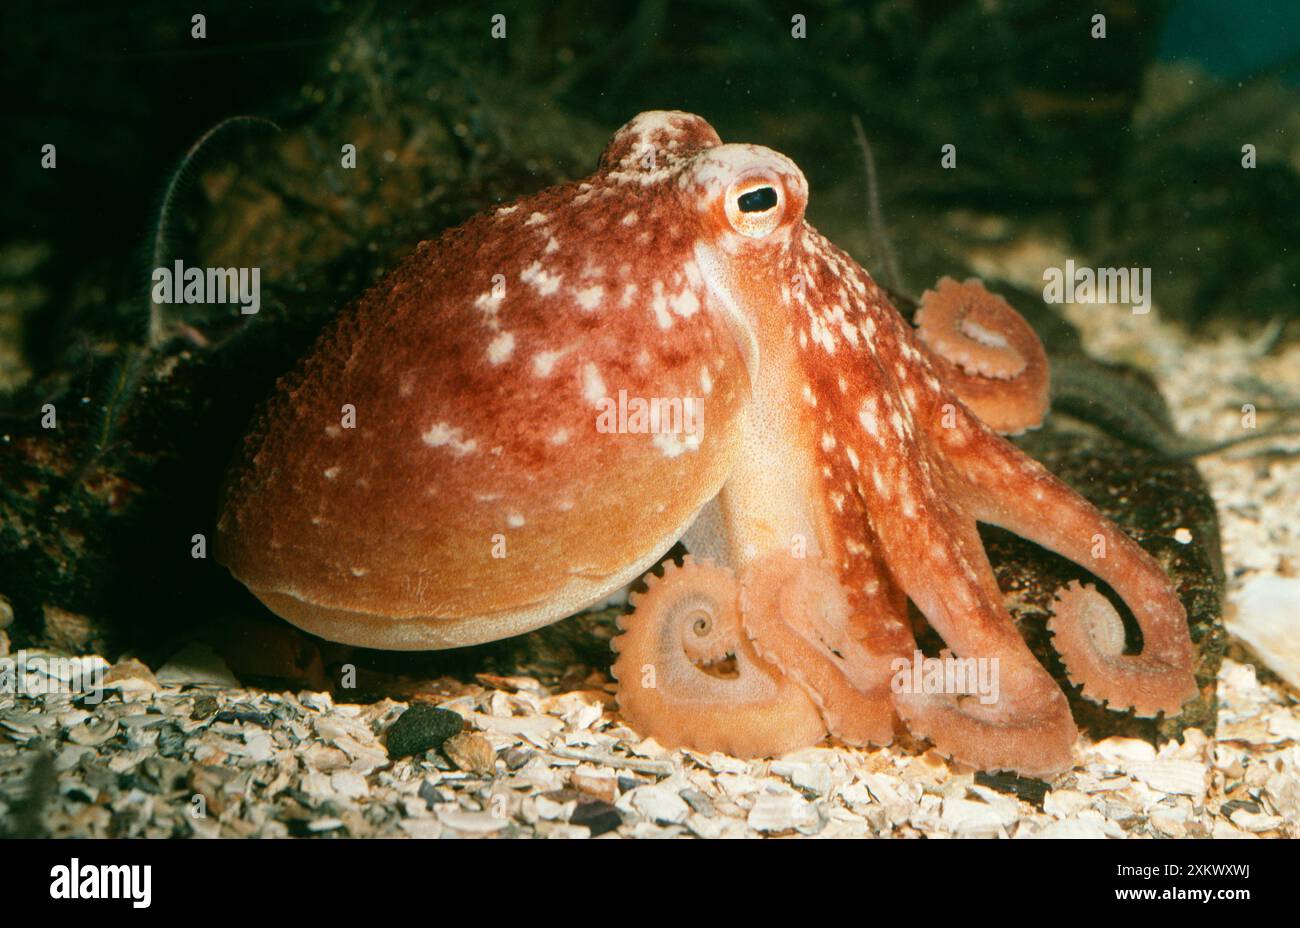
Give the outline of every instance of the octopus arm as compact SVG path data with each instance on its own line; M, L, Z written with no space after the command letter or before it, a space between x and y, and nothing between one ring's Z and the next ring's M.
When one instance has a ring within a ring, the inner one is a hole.
M831 563L824 560L794 557L779 548L759 559L744 571L742 621L757 653L791 679L799 683L818 706L830 732L847 743L857 745L890 743L894 733L894 716L889 693L889 654L877 653L868 643L873 617L860 611L855 613Z
M1185 611L1171 582L1156 560L1087 501L1003 439L985 432L955 462L964 480L968 508L977 520L1007 529L1088 569L1111 587L1130 608L1142 632L1143 646L1140 654L1125 654L1125 629L1118 613L1098 591L1075 583L1058 595L1057 609L1048 626L1073 682L1082 685L1084 696L1115 709L1132 709L1140 716L1179 712L1181 705L1195 695L1194 658Z
M1077 731L1063 693L1030 652L1003 605L995 579L972 520L936 495L923 501L931 516L923 529L891 512L873 509L873 521L886 543L886 556L893 576L957 658L997 662L998 692L990 702L975 695L919 693L906 690L894 693L894 705L912 733L929 738L940 752L981 769L1006 769L1028 776L1050 776L1070 767Z

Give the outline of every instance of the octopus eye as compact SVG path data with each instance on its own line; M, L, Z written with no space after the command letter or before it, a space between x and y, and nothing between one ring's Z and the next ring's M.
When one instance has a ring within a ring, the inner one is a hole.
M740 195L737 200L737 206L740 211L748 213L762 212L772 208L779 202L775 189L769 186L765 186Z
M734 230L750 238L761 238L769 234L781 224L785 211L785 197L780 183L771 172L764 171L756 175L751 174L733 182L727 194L725 205L728 222Z

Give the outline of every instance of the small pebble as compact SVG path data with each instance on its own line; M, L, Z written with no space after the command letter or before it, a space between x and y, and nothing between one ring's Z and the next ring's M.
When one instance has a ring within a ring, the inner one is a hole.
M505 751L502 757L508 769L512 771L518 770L525 766L533 755L532 751L521 749L513 746Z
M707 818L711 818L716 814L713 804L705 794L697 790L687 789L680 793L681 798L697 813Z
M584 826L589 829L593 837L617 829L622 823L622 818L617 808L607 802L594 800L580 801L570 818L570 824Z
M431 810L438 804L446 801L432 781L427 779L423 781L418 789L418 797L424 801L427 807Z
M191 714L191 719L198 721L206 719L214 715L218 710L218 701L215 696L208 694L203 694L195 698Z
M388 753L393 759L420 754L441 747L449 738L460 733L464 724L463 718L457 713L447 710L421 704L417 704L405 711L389 728L387 738Z
M443 752L457 767L464 771L481 775L492 775L495 771L496 754L490 743L481 735L471 732L466 732L454 735L446 740L442 746Z

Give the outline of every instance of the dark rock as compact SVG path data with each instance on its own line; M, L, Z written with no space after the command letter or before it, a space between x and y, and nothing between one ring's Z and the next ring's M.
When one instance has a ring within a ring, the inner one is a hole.
M615 830L622 824L622 818L617 808L610 804L601 800L591 799L580 801L570 818L570 824L588 827L593 837Z
M266 713L249 710L237 709L228 709L216 713L215 720L219 722L234 723L250 723L265 728L270 727L273 721L272 717Z
M425 705L418 704L413 706L396 719L388 731L387 746L390 757L397 758L415 755L441 747L448 739L461 732L464 723L460 715L452 711Z
M1021 777L1007 772L991 773L976 771L974 778L974 783L1008 794L1013 795L1041 809L1048 789L1048 784L1042 780Z

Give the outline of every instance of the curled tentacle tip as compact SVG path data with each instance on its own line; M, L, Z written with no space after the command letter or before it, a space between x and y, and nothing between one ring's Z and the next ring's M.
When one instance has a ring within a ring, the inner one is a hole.
M1079 686L1085 698L1121 711L1131 709L1138 717L1152 717L1162 712L1171 715L1179 714L1183 704L1197 695L1198 690L1192 668L1194 659L1189 646L1180 640L1177 646L1169 646L1160 654L1149 641L1141 654L1125 655L1124 623L1110 602L1094 588L1075 581L1057 593L1055 611L1048 624L1054 646L1063 661L1069 680Z
M635 612L626 618L615 648L618 655L611 672L619 682L617 698L620 710L635 729L669 747L684 747L705 752L720 751L740 757L777 755L819 741L827 732L814 704L800 688L755 653L739 624L738 585L729 569L688 557L681 566L667 565L662 578L647 578L647 590L635 597Z
M961 283L944 276L932 290L925 291L915 316L918 339L929 349L950 387L976 415L994 430L1005 434L1018 434L1041 425L1049 407L1050 375L1045 349L1031 326L1004 298L987 290L979 279L971 278Z
M989 292L977 278L959 282L950 277L943 277L934 288L924 291L915 319L921 337L929 346L968 373L995 379L1013 379L1024 371L1029 361L1016 347L1006 331L1011 317L1021 318L1002 297Z

